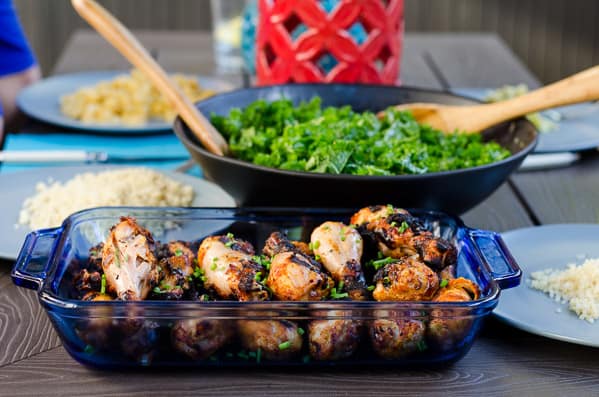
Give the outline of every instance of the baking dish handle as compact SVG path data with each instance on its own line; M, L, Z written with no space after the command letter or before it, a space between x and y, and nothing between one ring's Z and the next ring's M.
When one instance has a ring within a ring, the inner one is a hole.
M62 229L60 228L54 228L52 229L45 229L32 232L28 234L11 274L14 283L19 286L28 288L38 290L41 286L46 277L46 275L54 247Z
M507 248L502 238L498 233L490 231L470 229L469 232L470 237L493 278L502 290L514 287L520 284L522 272L517 263Z

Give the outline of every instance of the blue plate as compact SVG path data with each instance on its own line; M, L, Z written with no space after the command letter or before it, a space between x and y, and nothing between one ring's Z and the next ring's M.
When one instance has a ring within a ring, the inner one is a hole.
M172 130L172 124L161 120L150 120L145 125L134 126L115 124L98 124L84 123L70 118L62 114L59 101L61 96L71 93L81 88L94 85L101 81L112 80L115 76L130 73L126 71L93 71L71 74L59 75L45 79L24 89L17 98L17 105L25 114L45 122L68 128L104 133L131 133L135 134L157 132L167 132ZM204 88L220 92L228 91L234 88L230 83L210 77L198 77L199 84Z
M588 346L599 347L599 319L592 324L579 318L575 313L569 310L568 305L556 302L545 293L531 288L529 282L531 273L549 268L565 269L567 264L572 263L581 264L585 258L599 258L599 224L561 224L519 229L502 234L503 239L523 272L521 285L517 287L502 291L500 301L493 314L514 327L539 335L559 340Z
M537 145L534 152L539 153L571 152L585 150L594 149L599 147L599 104L595 103L582 103L553 109L562 115L563 119L556 123L558 128L546 132L540 133ZM462 95L481 100L493 89L491 88L458 88L450 90L456 94Z

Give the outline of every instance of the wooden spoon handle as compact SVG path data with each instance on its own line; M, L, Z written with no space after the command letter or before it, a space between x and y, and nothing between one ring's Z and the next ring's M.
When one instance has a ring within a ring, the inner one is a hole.
M145 74L153 83L160 92L166 96L192 131L207 150L218 155L224 155L229 151L226 141L222 136L170 79L166 73L132 34L129 30L125 27L105 9L93 0L72 0L72 5L79 14L85 20L128 60Z
M550 108L599 99L599 65L591 68L554 83L518 97L492 104L484 105L485 109L485 115L479 119L479 124L475 130L482 130L492 125L530 113Z

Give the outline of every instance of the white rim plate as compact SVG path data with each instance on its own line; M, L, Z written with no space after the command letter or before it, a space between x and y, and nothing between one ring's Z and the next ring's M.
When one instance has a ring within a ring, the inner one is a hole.
M62 182L69 180L77 174L87 172L96 172L118 168L133 168L126 166L92 166L50 167L4 174L0 174L0 209L2 214L0 221L0 258L11 259L16 259L26 236L31 230L28 226L20 225L16 227L20 210L25 199L35 194L35 187L38 182L45 182L49 179ZM176 172L152 169L180 182L193 186L195 196L192 206L197 207L235 207L235 200L218 186L205 180Z

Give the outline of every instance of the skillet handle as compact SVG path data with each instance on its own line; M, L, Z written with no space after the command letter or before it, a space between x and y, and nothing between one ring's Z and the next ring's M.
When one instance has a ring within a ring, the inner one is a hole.
M493 278L502 290L518 286L521 280L522 272L517 263L507 248L503 240L499 234L495 232L483 230L469 229L468 233L483 262Z
M45 229L31 232L27 236L19 254L17 261L11 273L12 278L14 283L19 286L35 290L39 290L46 278L48 267L57 241L61 234L62 228L54 228L52 229Z

